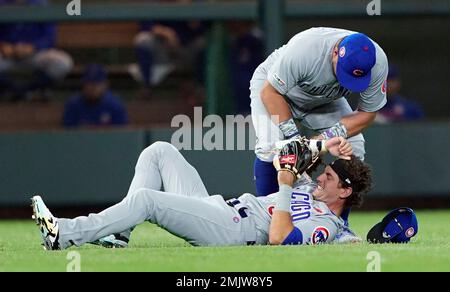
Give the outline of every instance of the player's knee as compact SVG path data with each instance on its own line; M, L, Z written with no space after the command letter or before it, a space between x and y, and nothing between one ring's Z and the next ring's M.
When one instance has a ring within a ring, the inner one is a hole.
M156 156L156 157L160 156L165 157L170 156L170 152L171 153L179 151L171 144L167 142L161 141L157 141L152 144L143 150L141 153L139 160L143 160L147 161L149 159Z
M155 142L147 148L150 151L159 153L164 154L170 153L171 152L178 151L173 145L167 142L162 141L159 141Z

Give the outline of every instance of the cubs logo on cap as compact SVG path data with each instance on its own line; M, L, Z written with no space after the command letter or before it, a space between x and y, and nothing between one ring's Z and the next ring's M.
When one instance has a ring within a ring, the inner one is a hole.
M339 45L338 50L338 55L339 55L336 67L336 76L340 85L349 90L355 92L363 92L369 86L371 78L371 70L376 62L376 50L372 41L365 35L361 33L355 33L344 38Z
M408 243L412 237L416 235L418 231L418 223L417 218L413 210L409 208L405 207L401 207L391 211L384 217L382 221L373 226L367 235L367 240L371 243Z

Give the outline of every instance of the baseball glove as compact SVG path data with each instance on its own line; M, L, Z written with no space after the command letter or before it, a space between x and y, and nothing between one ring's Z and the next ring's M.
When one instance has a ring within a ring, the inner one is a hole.
M278 171L288 171L292 173L296 178L300 178L303 172L312 164L313 160L313 155L312 151L306 141L300 140L295 140L288 143L282 147L279 153L278 157L278 161L276 161L276 167Z

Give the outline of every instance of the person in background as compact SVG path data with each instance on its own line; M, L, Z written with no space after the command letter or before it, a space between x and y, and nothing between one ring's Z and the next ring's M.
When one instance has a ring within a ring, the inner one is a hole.
M114 126L125 125L128 121L127 112L124 106L118 97L114 94L110 90L106 71L103 66L96 64L89 64L86 69L82 81L83 82L82 91L73 95L66 104L63 119L63 123L65 127L96 126Z
M189 21L149 21L141 23L141 30L134 39L134 43L138 64L133 64L129 67L129 71L133 78L142 84L142 88L140 93L140 97L146 99L151 98L153 88L165 80L168 75L175 70L180 70L187 71L193 77L186 80L179 85L180 92L189 104L196 105L201 98L204 79L204 60L206 44L206 37L207 23L200 21L193 20ZM158 1L147 1L151 3L173 3L188 4L193 1L179 0L160 0Z
M228 29L232 36L231 38L230 51L230 67L234 98L235 98L235 112L241 114L249 114L251 110L250 106L250 102L248 98L250 94L249 84L253 74L258 65L264 61L264 45L262 37L262 31L251 22L243 21L233 21L228 24Z
M420 104L401 94L401 80L398 67L394 64L390 64L387 82L387 104L379 112L375 121L379 123L399 122L410 121L415 121L425 118L424 110Z
M63 51L55 48L56 34L56 26L52 23L41 22L39 23L0 23L0 87L3 93L7 93L9 99L15 101L29 99L46 99L47 90L58 81L63 79L71 70L73 66L73 61L70 55ZM0 0L0 6L7 5L46 5L48 0ZM21 78L25 80L20 81L17 73L26 72L33 72L33 78Z

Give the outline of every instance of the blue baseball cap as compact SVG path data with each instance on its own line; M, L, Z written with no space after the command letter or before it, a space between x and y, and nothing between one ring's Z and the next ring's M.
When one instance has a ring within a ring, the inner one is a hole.
M354 92L361 92L367 89L370 83L371 77L371 70L376 62L376 50L373 43L365 34L359 33L355 33L344 38L338 46L338 59L336 69L336 73L337 79L341 86Z
M393 210L386 215L383 220L371 228L367 235L367 240L371 243L408 243L412 237L416 235L418 231L418 223L417 218L413 210L407 207L402 207Z
M102 65L96 64L89 64L86 68L84 73L83 76L82 81L85 83L98 83L103 82L107 80L107 73L105 69Z

